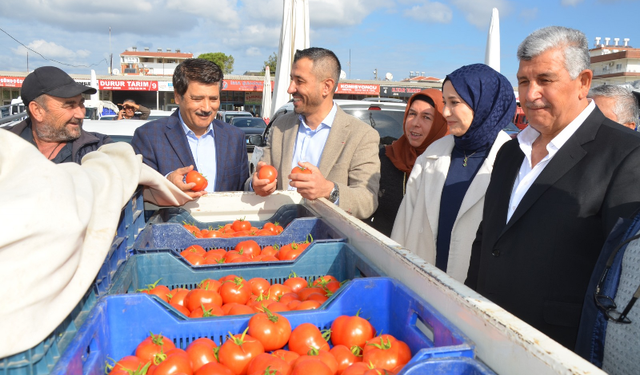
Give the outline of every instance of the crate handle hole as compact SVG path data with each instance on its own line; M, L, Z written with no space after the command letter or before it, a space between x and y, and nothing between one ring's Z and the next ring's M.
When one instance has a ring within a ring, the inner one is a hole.
M416 313L416 320L415 325L417 329L421 332L433 343L435 338L435 333L434 329L431 325L426 322L424 322Z

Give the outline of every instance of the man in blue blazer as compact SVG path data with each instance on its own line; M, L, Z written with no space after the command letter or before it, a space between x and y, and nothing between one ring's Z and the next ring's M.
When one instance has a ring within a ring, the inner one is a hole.
M249 175L247 154L244 133L235 127L215 119L220 103L220 96L223 74L220 68L215 63L202 59L187 59L177 67L173 76L175 99L179 107L172 116L147 123L136 130L131 143L136 153L142 154L144 163L156 170L192 197L199 197L207 192L230 191L242 191L245 181ZM204 192L195 192L191 190L195 183L185 184L184 177L191 169L196 169L208 179L208 186Z

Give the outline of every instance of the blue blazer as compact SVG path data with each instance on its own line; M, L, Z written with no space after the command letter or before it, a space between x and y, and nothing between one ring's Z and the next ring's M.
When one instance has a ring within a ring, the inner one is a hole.
M171 116L146 123L135 131L131 144L137 154L143 155L143 162L165 176L176 169L192 165L197 169L195 162L176 110ZM218 120L213 120L213 126L216 151L216 180L214 191L242 191L245 180L249 177L248 160L244 132L235 127Z

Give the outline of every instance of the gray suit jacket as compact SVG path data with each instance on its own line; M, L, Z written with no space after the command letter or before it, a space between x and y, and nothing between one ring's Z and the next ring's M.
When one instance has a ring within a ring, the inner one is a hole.
M338 204L340 208L359 218L367 218L375 212L378 204L378 194L380 174L380 163L378 155L380 137L378 132L370 126L354 117L347 114L338 107L336 116L322 154L318 168L324 177L338 185L340 193ZM289 185L288 175L290 174L297 134L300 123L298 115L292 112L279 118L272 126L268 144L265 148L261 161L274 166L278 171L277 190L286 189Z

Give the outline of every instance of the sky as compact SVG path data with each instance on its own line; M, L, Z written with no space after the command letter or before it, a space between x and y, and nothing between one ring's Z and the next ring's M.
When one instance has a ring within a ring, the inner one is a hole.
M500 10L501 71L515 86L518 66L516 51L519 44L528 34L541 27L557 25L579 29L586 34L591 49L597 37L621 38L630 38L629 45L640 48L640 31L636 19L640 12L640 0L549 0L527 1L493 0L310 0L311 46L328 48L336 53L349 79L373 80L376 69L380 80L391 72L394 82L409 77L411 71L439 78L464 65L484 62L487 38L492 8ZM88 74L92 68L99 75L108 74L108 60L111 53L114 57L114 67L118 66L119 54L132 46L142 49L147 46L152 51L169 48L193 53L222 52L235 58L233 74L241 74L249 70L261 70L268 57L278 50L284 0L112 0L108 2L93 0L1 0L0 5L0 71L28 71L47 64L57 66L69 73ZM26 46L36 52L27 52Z

